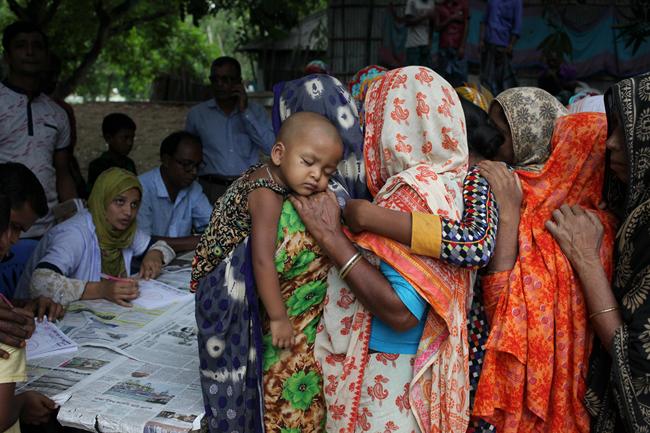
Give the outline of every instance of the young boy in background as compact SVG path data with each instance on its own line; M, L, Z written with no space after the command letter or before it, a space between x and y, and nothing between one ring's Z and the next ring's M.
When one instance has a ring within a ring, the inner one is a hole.
M121 113L111 113L104 118L102 125L102 131L104 139L108 146L108 150L104 152L97 158L90 162L88 172L88 185L90 191L99 175L106 170L113 167L118 167L132 172L137 175L135 163L128 156L133 147L136 128L136 124L128 115Z

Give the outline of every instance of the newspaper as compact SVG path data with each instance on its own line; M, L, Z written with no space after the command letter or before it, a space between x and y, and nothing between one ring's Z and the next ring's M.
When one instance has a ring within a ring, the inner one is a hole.
M28 361L27 382L20 384L17 391L22 392L26 390L36 390L56 400L63 399L73 391L94 373L102 374L109 364L121 358L120 356L104 349L88 348L82 348L78 352L71 354L70 353Z
M140 433L184 433L197 429L203 414L203 404L198 371L198 359L194 313L194 298L154 310L148 310L136 307L124 308L105 301L83 301L72 304L59 325L62 331L79 344L79 352L28 361L28 381L20 386L18 392L30 389L37 390L51 397L61 405L57 419L61 424L90 431ZM183 270L172 274L184 276L171 286L184 290L189 281L189 272Z
M132 301L133 305L150 310L163 308L175 302L185 302L193 298L193 295L184 290L180 290L172 286L157 280L141 280L138 284L140 293L138 298Z
M118 349L128 356L146 362L150 362L177 368L186 368L198 373L199 363L197 347L197 331L194 316L194 302L189 302L176 311L172 320L149 329L145 332L138 332L134 337L119 345Z
M74 393L68 402L60 408L58 418L62 425L93 431L97 424L102 432L146 433L185 432L192 430L194 422L203 414L203 407L199 377L196 369L180 369L156 364L144 363L124 358L114 364L112 369L102 375L97 375L95 380L86 383L84 389Z
M147 309L135 306L129 308L125 308L113 303L103 300L83 301L72 303L67 310L65 318L60 326L61 330L79 345L98 345L112 347L119 345L145 327L153 325L168 311L172 311L178 306L172 305L157 309Z

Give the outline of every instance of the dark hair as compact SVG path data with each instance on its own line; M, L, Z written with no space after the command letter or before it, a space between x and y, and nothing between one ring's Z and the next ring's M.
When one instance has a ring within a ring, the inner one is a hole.
M10 220L11 202L8 196L0 193L0 236L8 229Z
M174 156L176 152L181 141L186 140L192 140L196 142L201 145L199 137L186 131L176 131L167 136L162 142L160 148L160 155L161 159L164 155Z
M8 53L10 45L13 40L18 34L25 33L38 33L42 36L46 49L48 46L48 39L45 33L35 24L30 22L24 21L17 21L5 27L3 32L2 45L5 53Z
M499 147L504 143L504 137L496 127L491 123L487 114L481 108L461 97L460 96L461 105L465 115L465 120L469 150L482 156L487 159L492 159L497 154Z
M61 72L62 67L62 63L61 58L57 55L53 53L50 53L49 58L49 60L48 73L53 74L59 75Z
M42 218L48 213L48 206L45 192L38 178L24 165L19 163L8 162L0 164L0 193L9 197L13 209L17 209L28 203L37 215Z
M114 135L121 130L125 129L136 131L136 125L134 121L127 115L123 113L111 113L104 117L102 124L102 131L103 135L109 137Z
M237 69L238 75L241 76L241 66L238 60L232 57L228 56L223 56L216 59L212 62L211 69L212 69L224 66L228 64L232 65L233 66Z

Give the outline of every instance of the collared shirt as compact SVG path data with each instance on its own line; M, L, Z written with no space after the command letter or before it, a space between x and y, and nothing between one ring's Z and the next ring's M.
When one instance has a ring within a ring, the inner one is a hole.
M483 21L485 24L485 42L499 46L505 47L509 45L512 34L519 36L521 33L521 28L523 9L522 0L488 0L487 10Z
M15 162L22 163L35 174L44 189L50 211L47 216L38 220L22 237L40 237L52 224L54 220L51 210L58 202L58 193L56 187L56 171L54 165L54 153L68 147L70 143L70 128L67 115L64 110L45 94L39 94L31 99L19 89L9 87L4 83L0 83L0 163L9 162Z
M429 20L425 20L415 25L407 27L407 36L405 44L405 48L409 48L423 46L429 46L431 31ZM405 16L410 16L414 18L419 18L432 12L435 7L435 0L407 0L405 8Z
M152 236L175 237L184 237L192 234L192 227L197 232L202 232L208 224L212 210L211 206L200 185L195 181L188 187L178 192L175 202L171 201L169 194L158 167L138 176L143 188L143 197L137 217L138 229Z
M208 174L235 177L240 175L248 168L259 161L259 151L269 154L275 139L270 119L265 110L261 105L248 101L248 108L242 113L236 108L229 116L223 112L213 98L193 107L188 114L186 121L186 130L200 137L203 147L203 161L206 165L199 174L204 175Z

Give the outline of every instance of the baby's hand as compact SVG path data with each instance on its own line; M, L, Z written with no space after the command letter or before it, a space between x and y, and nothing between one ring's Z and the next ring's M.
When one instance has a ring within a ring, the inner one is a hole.
M272 337L272 342L274 346L283 349L287 349L292 347L295 343L295 338L293 328L288 318L285 316L284 318L270 321L270 326Z

